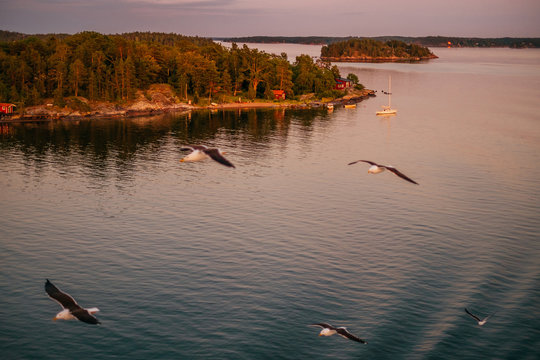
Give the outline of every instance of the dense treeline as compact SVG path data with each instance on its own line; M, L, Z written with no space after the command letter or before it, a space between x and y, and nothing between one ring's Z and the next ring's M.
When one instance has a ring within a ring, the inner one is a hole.
M284 89L289 98L314 91L321 97L333 93L334 77L339 77L339 71L327 63L315 62L308 56L299 56L292 65L288 60L286 54L274 55L234 44L228 48L205 38L159 33L133 33L117 35L104 35L94 32L83 32L69 36L28 37L18 41L0 42L0 101L15 103L20 106L39 104L45 99L52 99L56 105L63 105L66 97L83 96L91 100L125 101L133 98L137 90L144 90L154 83L170 84L180 98L197 102L203 98L211 99L219 95L244 96L248 98L273 98L272 89Z
M523 48L536 48L540 47L540 38L512 38L508 37L502 38L472 38L454 37L432 36L422 38L421 44L425 46L440 47L450 46L453 47L500 47Z
M431 47L447 47L449 41L452 46L463 47L509 47L516 48L529 47L536 48L540 47L540 38L512 38L508 37L502 38L476 38L458 37L438 36L416 37L392 36L380 36L376 37L365 37L365 38L384 42L392 40L402 41L409 44L414 44ZM314 36L295 37L273 36L253 36L249 37L221 38L219 39L230 42L245 43L287 43L327 45L332 43L345 41L358 37L336 37Z
M330 44L321 48L321 58L340 58L344 57L353 58L361 58L365 57L374 58L408 58L412 59L417 58L428 58L434 56L428 48L413 44L408 44L404 42L396 40L391 40L384 42L371 39L352 39L344 41Z
M247 36L245 37L221 38L216 38L214 39L227 42L246 43L290 43L295 44L318 45L326 45L332 43L351 39L356 37L337 37L315 36Z
M30 37L47 38L54 35L55 37L60 38L64 38L70 35L68 34L37 34L31 35L22 33L3 30L0 30L0 42L11 41L21 40Z

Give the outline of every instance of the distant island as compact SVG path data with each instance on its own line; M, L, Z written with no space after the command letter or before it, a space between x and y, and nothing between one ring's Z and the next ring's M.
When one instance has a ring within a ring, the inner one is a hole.
M333 43L321 47L321 59L325 61L338 62L410 62L438 58L428 48L414 44L408 44L402 41L394 40L390 40L385 42L371 39L352 39Z
M498 47L521 48L540 48L540 38L515 38L509 37L495 38L462 37L440 36L412 37L396 36L357 37L302 36L296 37L276 36L250 36L246 37L213 38L216 40L228 42L245 43L285 43L315 45L326 45L338 42L354 39L370 39L384 42L393 40L402 41L408 44L415 44L428 47Z

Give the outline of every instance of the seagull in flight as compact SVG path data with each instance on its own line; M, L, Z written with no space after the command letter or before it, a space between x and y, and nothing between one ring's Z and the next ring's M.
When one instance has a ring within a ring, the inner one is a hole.
M217 162L223 165L234 168L236 167L222 155L225 153L216 148L209 148L203 145L188 145L180 148L181 151L192 151L189 154L180 160L182 162L194 162L204 160L210 157Z
M100 321L92 315L100 310L97 307L85 309L78 305L74 298L62 291L54 285L47 279L45 285L45 290L49 297L60 304L64 309L56 315L53 320L61 319L66 320L77 319L83 322L91 324L100 324Z
M368 173L377 174L384 171L384 170L388 170L392 172L403 179L417 185L419 184L413 180L402 173L392 166L378 164L374 162L366 160L358 160L348 164L348 165L352 165L357 163L360 162L364 162L369 164L372 166L368 169Z
M465 307L465 312L470 316L477 321L479 326L480 326L484 325L487 321L494 313L489 315L483 319L481 319L477 316L473 314L466 308Z
M318 326L322 328L318 336L331 336L337 333L339 335L343 337L364 344L368 342L352 334L344 327L335 327L329 324L325 323L316 323L314 324L310 324L310 326Z

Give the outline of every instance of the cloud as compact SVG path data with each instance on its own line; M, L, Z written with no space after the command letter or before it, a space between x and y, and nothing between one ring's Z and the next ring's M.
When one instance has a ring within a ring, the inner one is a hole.
M105 33L140 31L174 32L189 35L212 36L274 35L295 36L316 35L339 36L354 35L358 36L397 35L421 36L428 35L470 36L540 36L540 2L536 0L479 0L475 1L465 0L444 1L440 0L382 0L372 1L350 0L128 0L0 0L3 6L0 15L1 29L31 33L64 32L73 33L86 30L93 30Z
M199 9L208 8L227 8L232 6L238 1L234 0L118 0L118 2L123 3L127 5L131 4L140 5L147 5L159 7L167 7Z

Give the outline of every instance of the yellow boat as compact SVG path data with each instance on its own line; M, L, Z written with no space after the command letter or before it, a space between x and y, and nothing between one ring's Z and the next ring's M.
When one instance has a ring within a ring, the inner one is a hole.
M356 108L356 104L345 104L344 107L347 108Z

